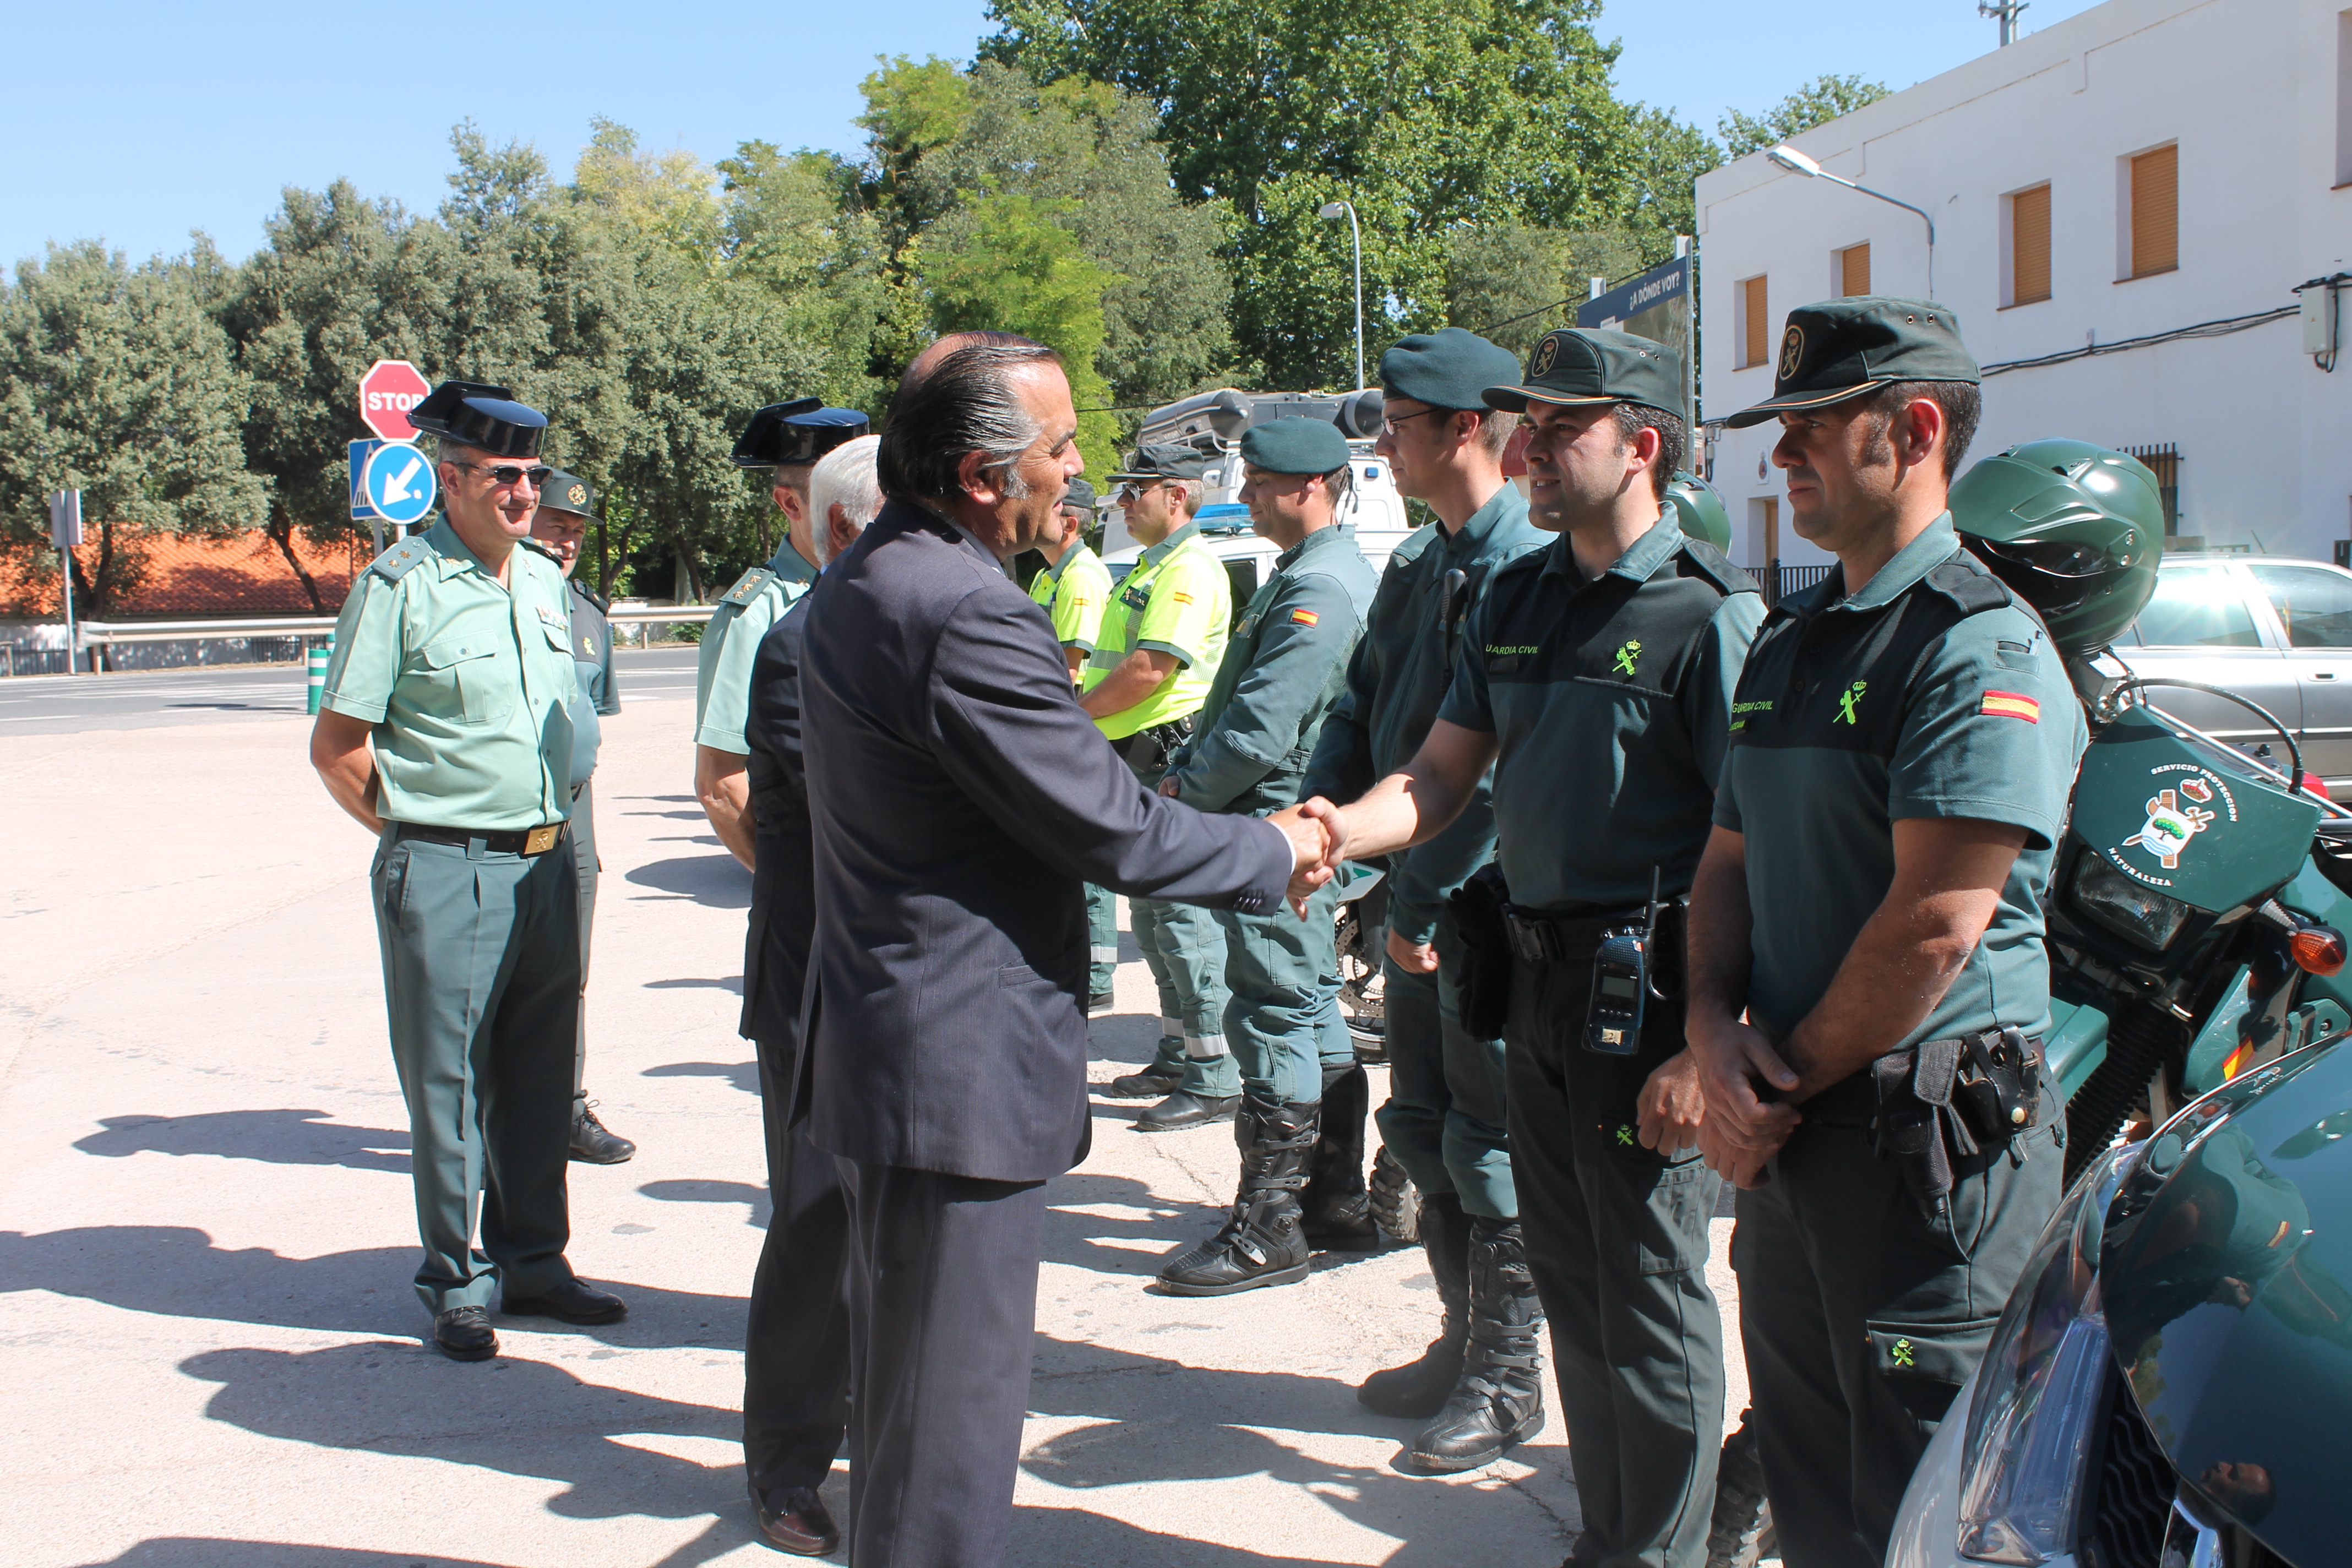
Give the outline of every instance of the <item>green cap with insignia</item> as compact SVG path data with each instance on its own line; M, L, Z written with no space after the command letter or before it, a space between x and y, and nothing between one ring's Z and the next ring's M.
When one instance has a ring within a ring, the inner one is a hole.
M1195 447L1178 443L1149 444L1139 447L1125 468L1107 477L1113 483L1136 479L1202 479L1210 462L1209 454Z
M1961 342L1956 316L1948 307L1926 301L1878 296L1856 296L1809 305L1790 312L1781 339L1773 396L1763 403L1728 416L1727 425L1737 429L1762 423L1785 411L1827 405L1861 395L1880 384L1909 381L1980 383L1980 367Z
M1528 361L1524 380L1518 384L1491 384L1482 389L1485 404L1508 412L1523 412L1530 401L1570 406L1629 402L1678 416L1682 406L1684 378L1681 358L1672 348L1654 341L1615 330L1570 328L1553 331L1538 343Z
M1508 351L1463 328L1448 327L1435 332L1404 337L1382 354L1379 365L1379 380L1386 395L1411 398L1436 408L1477 410L1484 407L1486 388L1515 378L1519 368L1516 357Z
M1244 435L1239 447L1243 460L1265 472L1300 475L1327 474L1350 464L1351 454L1345 437L1330 422L1290 416L1253 427Z
M564 470L556 469L551 471L539 491L541 507L548 510L566 511L592 519L595 517L596 496L592 487L579 476Z
M1090 482L1082 478L1073 478L1067 481L1067 488L1060 504L1065 507L1092 511L1097 500L1097 493Z

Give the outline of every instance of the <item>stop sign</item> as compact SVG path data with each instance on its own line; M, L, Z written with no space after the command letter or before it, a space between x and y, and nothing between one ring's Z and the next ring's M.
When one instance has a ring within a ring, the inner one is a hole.
M415 440L418 433L410 423L406 414L429 393L429 384L414 364L406 361L378 360L359 382L361 418L379 438L404 442Z

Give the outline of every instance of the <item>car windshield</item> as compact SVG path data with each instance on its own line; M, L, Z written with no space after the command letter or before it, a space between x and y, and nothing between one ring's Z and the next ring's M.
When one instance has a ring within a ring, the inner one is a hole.
M2122 642L2126 645L2152 647L2259 647L2263 643L2240 586L2225 570L2200 567L2160 571L2155 593Z
M2277 611L2294 648L2336 648L2352 647L2352 576L2318 566L2257 565L2250 567Z

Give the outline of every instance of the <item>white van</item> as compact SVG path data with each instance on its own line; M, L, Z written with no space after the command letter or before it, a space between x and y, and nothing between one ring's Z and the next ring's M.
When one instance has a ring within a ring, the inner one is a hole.
M1247 508L1231 501L1205 504L1198 515L1203 543L1225 564L1233 587L1233 614L1236 621L1257 589L1271 574L1280 548L1252 531ZM1412 531L1391 526L1374 530L1355 529L1358 549L1378 575L1384 571L1391 555L1411 537ZM1129 541L1106 551L1104 560L1115 582L1122 580L1139 561L1144 548ZM1368 465L1357 464L1359 474Z

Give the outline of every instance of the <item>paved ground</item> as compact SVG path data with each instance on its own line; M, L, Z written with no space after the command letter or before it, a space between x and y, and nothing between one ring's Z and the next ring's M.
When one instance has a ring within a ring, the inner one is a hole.
M0 1500L12 1565L120 1564L152 1568L659 1568L782 1561L751 1536L737 1446L741 1315L765 1210L751 1051L733 1033L747 880L718 849L687 794L688 703L643 698L608 725L599 824L607 869L591 1006L591 1090L643 1153L619 1168L573 1167L574 1263L634 1303L630 1320L607 1330L551 1331L502 1321L503 1358L462 1367L421 1347L404 1113L390 1070L363 876L371 845L328 805L305 765L299 714L56 734L0 730L0 1277L8 1376L0 1382ZM1324 1263L1304 1285L1212 1302L1163 1298L1144 1289L1160 1257L1209 1229L1234 1180L1229 1133L1134 1134L1118 1103L1101 1100L1094 1156L1055 1187L1013 1563L1043 1568L1233 1568L1341 1563L1552 1568L1578 1520L1559 1424L1506 1464L1443 1481L1397 1471L1407 1425L1365 1415L1351 1391L1366 1372L1415 1354L1433 1327L1433 1292L1417 1252ZM1097 1022L1098 1081L1146 1055L1154 1011L1139 963L1122 969L1119 1016ZM212 691L223 676L114 678Z

